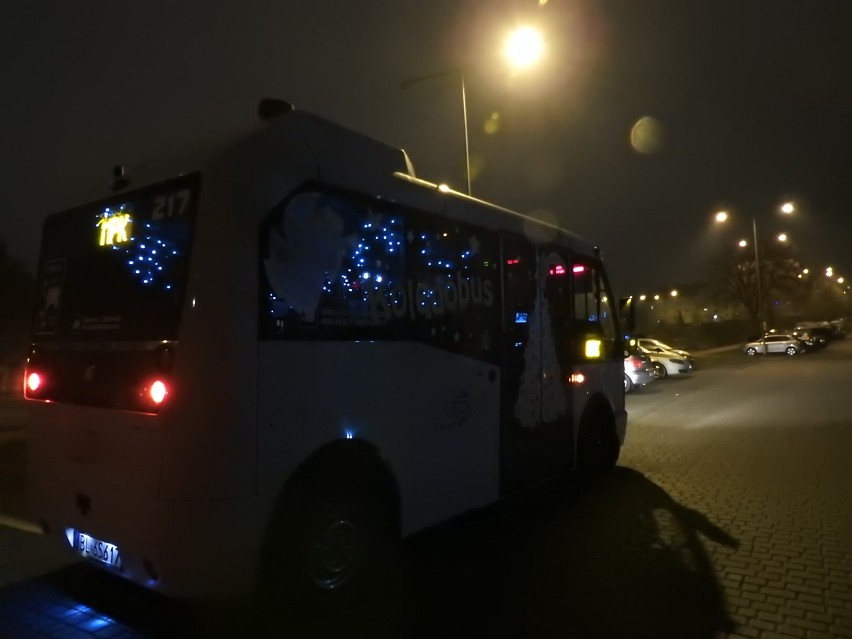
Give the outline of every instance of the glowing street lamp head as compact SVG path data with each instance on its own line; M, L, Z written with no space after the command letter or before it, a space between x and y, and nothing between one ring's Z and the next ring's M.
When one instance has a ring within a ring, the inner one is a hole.
M738 242L738 246L742 248L744 248L748 246L748 244L747 240L743 239Z
M786 242L788 238L789 237L785 234L787 233L782 233L778 235L777 238L779 242Z
M782 205L780 209L782 213L786 214L790 214L794 212L795 210L795 206L793 202L787 202Z
M543 54L544 48L544 42L541 33L532 27L521 27L512 32L508 37L504 51L504 54L510 65L516 68L521 69L529 68L539 60Z
M728 217L728 213L725 211L720 211L716 213L715 217L715 221L718 222L723 222L727 221Z

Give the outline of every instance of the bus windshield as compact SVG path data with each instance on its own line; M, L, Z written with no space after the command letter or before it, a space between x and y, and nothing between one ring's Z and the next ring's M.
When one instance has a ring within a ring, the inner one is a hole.
M115 341L176 339L200 185L200 175L192 174L50 216L44 226L33 331L36 341Z

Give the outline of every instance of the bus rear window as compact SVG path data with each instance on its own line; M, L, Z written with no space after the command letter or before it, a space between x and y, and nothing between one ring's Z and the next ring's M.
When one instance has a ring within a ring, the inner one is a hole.
M42 240L33 331L36 341L111 341L176 339L200 186L200 174L192 174L50 216L45 223Z

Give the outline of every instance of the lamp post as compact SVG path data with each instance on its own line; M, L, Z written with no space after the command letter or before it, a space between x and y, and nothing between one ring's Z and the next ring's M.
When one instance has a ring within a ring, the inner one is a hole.
M544 46L542 37L539 32L530 27L521 27L510 33L506 41L504 49L504 56L510 65L517 69L524 69L534 65L542 55ZM408 77L400 83L399 88L403 90L427 80L455 75L459 76L461 95L464 135L465 161L465 175L468 195L472 196L470 162L469 132L466 96L466 75L467 71L465 66L453 69L417 76Z
M471 195L470 155L469 150L469 142L468 121L466 99L465 68L459 68L418 76L413 76L405 79L400 83L399 87L402 91L422 82L433 79L454 75L458 75L460 80L462 108L464 131L465 165L465 172L467 187L467 194Z
M763 316L762 304L760 286L760 268L758 248L756 217L752 216L753 230L753 239L755 258L755 273L757 304L757 316L762 335L765 335L766 331L766 325Z
M761 298L760 269L758 242L758 234L757 230L756 217L752 215L753 244L754 250L755 274L756 304L757 320L762 333L766 334L766 326L763 314L763 306ZM789 215L795 211L795 205L791 202L785 202L779 209L782 214ZM716 221L719 223L725 223L729 217L727 211L719 211L715 216ZM747 242L740 240L739 246L744 247ZM786 235L782 234L784 239L779 236L779 241L786 241Z

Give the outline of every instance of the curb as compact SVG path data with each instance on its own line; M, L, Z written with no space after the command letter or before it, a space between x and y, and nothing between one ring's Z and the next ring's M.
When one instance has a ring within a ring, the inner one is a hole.
M700 351L692 351L692 354L697 356L700 355L707 355L719 353L729 351L735 350L740 348L742 344L734 344Z
M36 523L15 517L0 514L0 526L34 534L42 535L43 533L40 527Z

